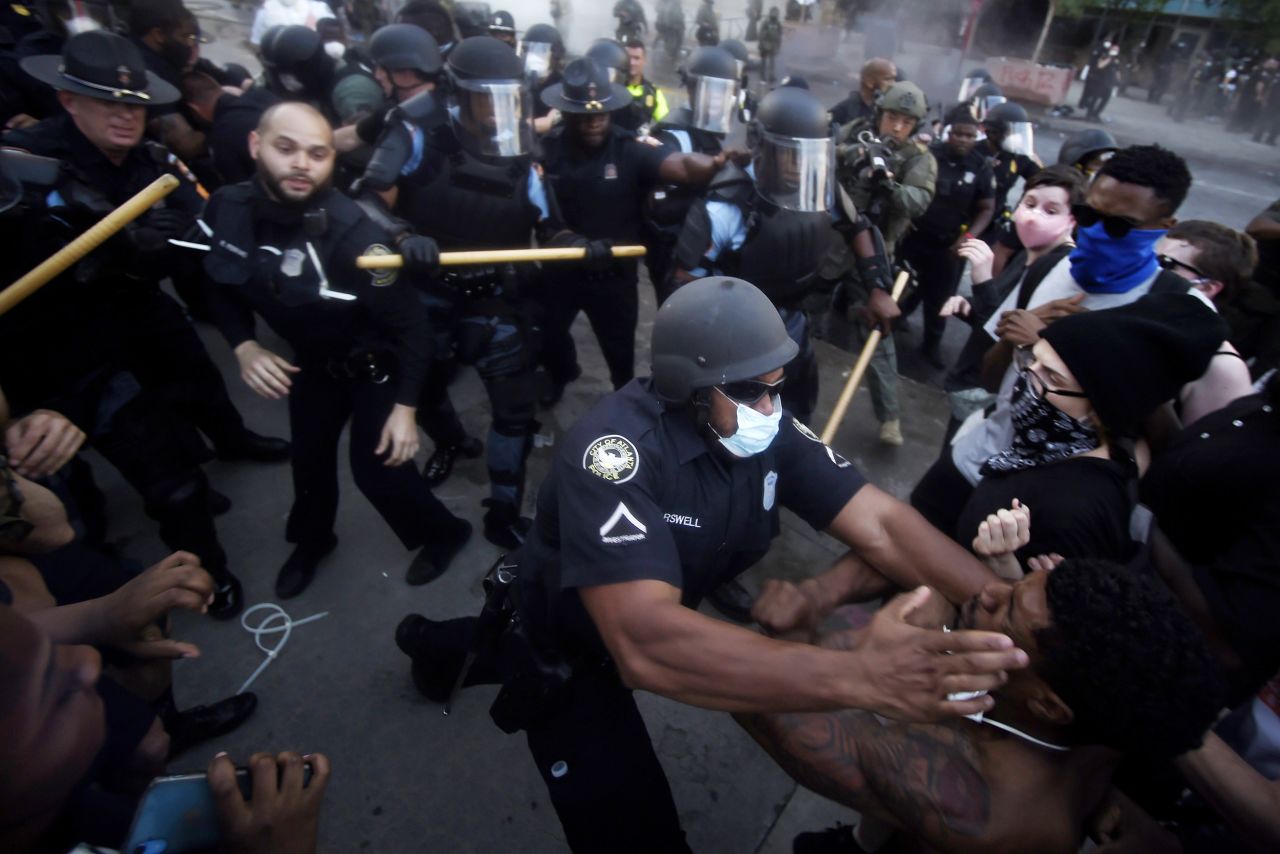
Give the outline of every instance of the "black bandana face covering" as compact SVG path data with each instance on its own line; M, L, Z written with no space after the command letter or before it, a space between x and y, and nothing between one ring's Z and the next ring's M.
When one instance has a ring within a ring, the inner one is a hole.
M1096 431L1032 393L1026 374L1021 373L1012 388L1011 401L1011 413L1014 430L1013 444L1010 448L990 457L982 467L981 472L984 476L993 473L1022 470L1056 462L1097 448L1100 442Z

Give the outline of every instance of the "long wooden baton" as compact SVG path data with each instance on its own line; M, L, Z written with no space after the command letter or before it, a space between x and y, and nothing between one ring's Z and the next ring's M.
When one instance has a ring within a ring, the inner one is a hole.
M883 334L878 327L870 333L846 382L821 435L822 442L830 444L860 384L876 348L880 342ZM891 297L896 304L909 281L909 273L905 270L900 272L894 283Z
M549 248L441 252L440 265L452 266L550 261L564 261L583 260L586 256L586 249L579 247L555 247ZM402 255L366 255L357 258L357 267L364 269L398 268L403 266ZM639 245L612 246L613 258L639 257L645 255L646 247Z
M146 211L180 185L180 179L172 174L164 174L108 214L57 252L41 263L0 293L0 315L3 315L96 248Z

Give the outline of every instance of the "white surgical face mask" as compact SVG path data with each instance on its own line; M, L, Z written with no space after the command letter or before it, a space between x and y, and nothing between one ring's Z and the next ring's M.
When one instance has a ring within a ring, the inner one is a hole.
M324 49L327 54L335 60L340 61L344 59L346 51L346 47L341 41L329 41L324 43Z
M779 431L782 412L779 394L771 396L772 406L772 414L764 415L751 407L736 401L737 430L733 435L726 437L719 437L719 441L734 457L745 458L760 454L769 447Z

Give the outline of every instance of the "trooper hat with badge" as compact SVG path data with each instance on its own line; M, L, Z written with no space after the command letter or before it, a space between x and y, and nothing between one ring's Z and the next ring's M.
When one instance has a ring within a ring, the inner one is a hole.
M177 89L147 70L141 52L132 42L122 36L103 30L91 30L71 36L64 45L62 55L38 55L22 59L19 63L25 72L57 90L113 103L142 106L158 106L176 102L180 96Z
M589 114L606 114L626 108L632 103L632 96L623 85L613 82L608 72L588 56L572 61L565 69L562 81L546 88L541 94L542 101L547 106L565 113L578 115Z
M514 49L517 47L516 25L510 12L499 10L493 14L489 22L488 31L490 36L504 42Z

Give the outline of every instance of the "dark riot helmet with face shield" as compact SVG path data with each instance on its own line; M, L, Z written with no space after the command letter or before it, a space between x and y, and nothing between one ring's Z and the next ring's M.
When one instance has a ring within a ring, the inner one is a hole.
M630 61L626 50L621 43L613 39L601 38L593 42L585 53L586 57L590 58L601 68L607 70L611 82L625 85L628 79L630 67Z
M1007 101L995 106L987 112L983 125L989 137L998 138L1002 149L1013 154L1030 155L1034 154L1033 126L1024 108L1015 102Z
M522 80L524 73L523 63L510 45L488 36L473 36L462 41L450 52L446 66L449 82L450 113L461 144L473 153L493 157L514 157L526 154L530 149L529 129L525 119L525 94Z
M792 87L781 87L769 93L760 104L753 135L753 164L758 192L767 200L785 209L807 212L830 210L835 184L835 158L828 114L820 100L808 90Z
M526 31L521 46L521 56L526 77L535 82L543 81L559 68L563 62L565 52L562 37L558 30L550 24L535 24Z
M701 46L692 51L683 72L689 98L690 126L714 133L726 134L730 132L733 115L736 107L738 82L736 61L732 55L719 46Z

